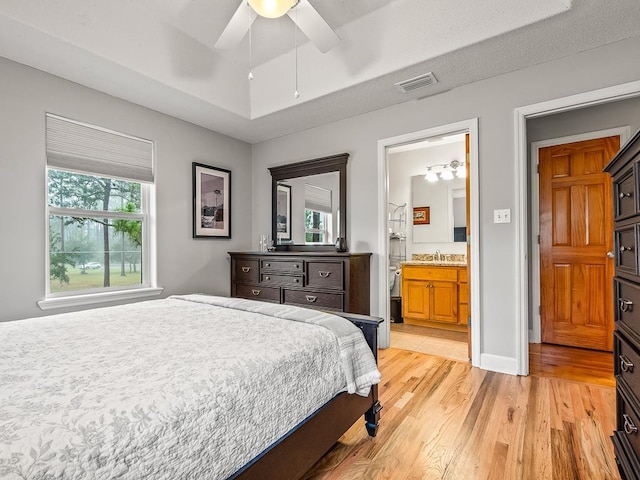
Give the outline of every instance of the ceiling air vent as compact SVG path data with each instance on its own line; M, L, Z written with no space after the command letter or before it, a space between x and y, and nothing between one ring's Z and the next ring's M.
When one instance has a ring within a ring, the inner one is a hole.
M437 80L434 75L430 72L404 81L402 81L394 84L400 89L401 92L406 93L428 86L436 84Z

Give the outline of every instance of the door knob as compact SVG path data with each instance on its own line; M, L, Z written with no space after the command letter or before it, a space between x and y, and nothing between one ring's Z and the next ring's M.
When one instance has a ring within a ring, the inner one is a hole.
M613 251L608 251L606 255L609 258L613 258L611 259L615 258L615 255Z

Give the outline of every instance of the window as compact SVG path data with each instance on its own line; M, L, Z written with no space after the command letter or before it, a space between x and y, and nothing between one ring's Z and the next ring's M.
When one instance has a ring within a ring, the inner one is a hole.
M152 167L153 147L152 142L47 114L47 209L48 285L47 294L49 298L131 290L154 286L150 256L150 207L153 177Z
M331 224L331 214L330 214L309 209L305 209L305 243L331 243L331 237L329 229L328 229Z
M305 184L305 243L332 243L332 190L320 187L316 185Z

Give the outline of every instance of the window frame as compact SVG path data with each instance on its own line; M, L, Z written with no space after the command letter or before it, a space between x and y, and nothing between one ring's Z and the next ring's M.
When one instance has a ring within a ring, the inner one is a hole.
M157 286L156 226L155 213L155 183L115 175L92 172L82 168L74 169L47 164L45 168L44 194L45 200L45 297L36 303L43 310L98 304L106 302L131 300L160 295L164 289ZM142 283L134 285L95 288L62 292L51 292L50 237L50 221L52 215L72 216L86 218L100 218L138 220L142 222L141 270ZM140 184L141 212L107 212L100 210L90 210L51 206L49 202L49 174L50 170L121 180ZM88 124L58 117L73 123L125 137L138 139L129 135ZM153 165L155 155L155 145L147 140L137 139L151 143L151 161Z

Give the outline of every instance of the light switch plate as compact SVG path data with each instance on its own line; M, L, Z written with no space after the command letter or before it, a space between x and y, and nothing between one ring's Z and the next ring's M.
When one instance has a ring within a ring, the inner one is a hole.
M511 209L498 209L494 210L494 223L511 223L510 210Z

